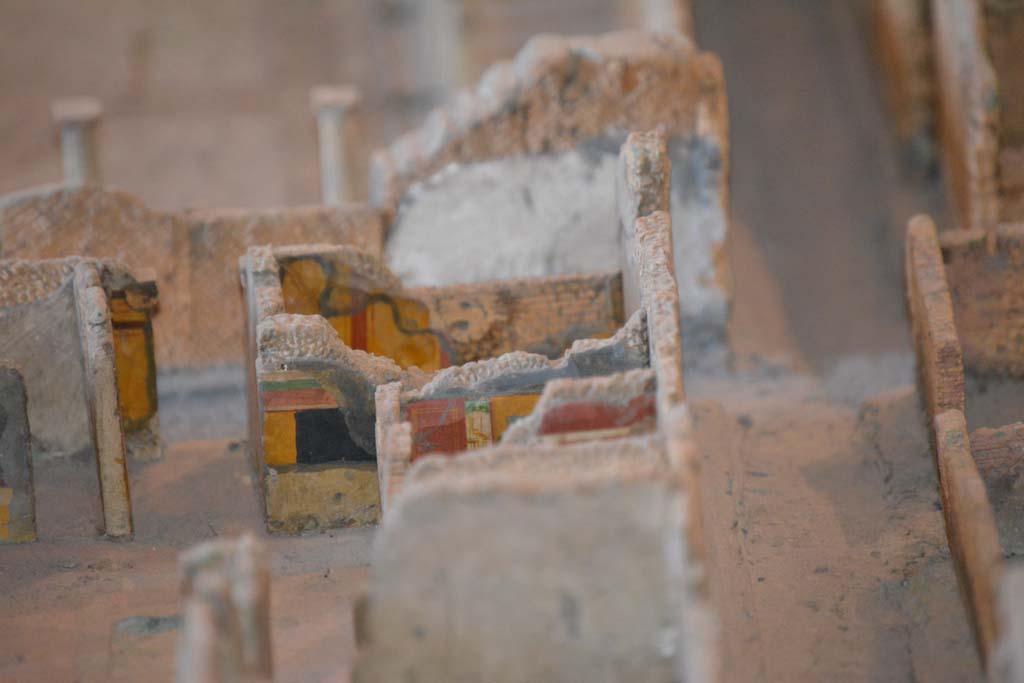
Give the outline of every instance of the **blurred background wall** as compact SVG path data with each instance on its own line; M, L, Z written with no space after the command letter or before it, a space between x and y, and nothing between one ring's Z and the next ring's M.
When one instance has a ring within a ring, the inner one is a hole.
M648 0L0 0L0 194L61 178L57 133L49 113L53 99L87 94L99 98L105 110L99 132L100 160L105 182L129 190L154 207L221 206L261 207L315 203L319 197L316 131L309 103L309 88L322 84L356 84L364 94L366 147L375 149L421 121L426 111L458 85L472 85L490 62L512 56L533 33L587 34L644 25Z

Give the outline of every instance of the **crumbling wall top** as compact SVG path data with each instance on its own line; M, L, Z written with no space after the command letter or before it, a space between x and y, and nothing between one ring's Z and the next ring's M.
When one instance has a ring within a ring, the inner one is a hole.
M81 264L91 264L96 267L101 279L100 284L108 290L119 290L136 285L138 282L123 264L113 261L76 257L38 260L14 259L0 259L0 308L31 303L49 296L64 287L72 278L75 268ZM145 307L150 307L155 301L145 301ZM155 290L150 294L155 298Z
M318 315L278 314L261 320L258 325L259 355L259 370L269 371L293 365L303 361L327 361L347 368L359 374L375 386L395 381L402 381L412 386L420 386L426 382L428 375L417 368L402 369L393 361L387 358L351 348L344 344L337 333L323 317Z
M634 369L646 366L648 362L645 317L642 313L635 315L610 338L577 340L559 359L551 360L542 355L517 351L504 354L498 357L446 368L435 373L427 384L404 397L403 401L447 395L480 393L517 387L525 387L532 384L541 385L552 378L561 376L576 377Z
M371 169L371 198L378 207L394 208L410 185L428 177L451 162L483 161L495 157L566 150L615 128L621 130L662 128L675 132L690 131L695 125L702 87L707 74L704 62L715 57L698 52L691 41L679 34L651 34L629 31L586 37L535 36L512 61L495 63L484 75L475 89L463 91L450 105L434 111L422 128L403 136L390 147L374 154Z
M465 453L456 458L441 456L427 456L416 461L406 476L406 484L402 494L394 503L395 518L390 518L388 523L398 526L402 505L421 497L454 494L469 494L500 490L539 494L555 491L578 491L638 480L661 480L672 471L671 464L665 456L661 438L656 434L605 441L591 441L553 448L546 448L535 445L502 444Z

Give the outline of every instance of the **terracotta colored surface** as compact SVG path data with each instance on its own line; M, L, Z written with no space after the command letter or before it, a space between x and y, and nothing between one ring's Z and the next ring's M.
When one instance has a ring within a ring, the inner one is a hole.
M160 617L178 614L180 580L177 554L198 541L250 531L266 544L270 558L273 647L281 681L344 680L353 640L350 612L353 598L364 581L370 531L354 530L311 538L267 537L249 469L237 442L223 440L178 444L170 448L164 460L137 468L131 473L137 535L132 543L62 541L44 537L34 544L0 552L0 580L16 589L0 591L0 637L6 645L0 654L0 679L24 681L66 680L109 681L117 671L123 680L136 680L128 672L144 671L146 676L170 681L176 632L162 639L153 635L132 639L116 630L115 623L132 616Z

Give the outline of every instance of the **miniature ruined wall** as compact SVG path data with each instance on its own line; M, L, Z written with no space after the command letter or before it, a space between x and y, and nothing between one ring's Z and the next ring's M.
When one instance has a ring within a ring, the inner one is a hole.
M985 25L979 0L931 0L939 125L944 151L945 170L959 213L960 228L993 230L999 219L997 168L999 141L998 85L996 76L985 50Z
M980 231L950 231L941 236L942 249L959 339L963 348L964 364L973 371L988 374L1008 374L1019 377L1024 376L1024 315L1021 311L1021 298L1024 294L1024 225L1003 225L992 236Z
M356 627L360 654L353 678L358 683L399 680L414 673L419 680L560 681L703 681L699 662L688 658L686 614L699 608L689 602L683 529L685 497L657 445L647 438L585 443L551 450L500 446L453 459L426 458L414 468L404 493L375 541L373 583Z
M657 211L668 212L670 208L671 169L665 136L655 133L640 133L632 132L621 149L616 180L616 199L619 210L619 234L623 279L623 295L625 310L631 313L640 307L640 276L636 249L635 220Z
M90 426L90 438L96 458L104 520L104 534L111 538L129 538L134 534L127 468L127 454L115 360L115 341L109 302L97 264L87 261L76 263L73 277L79 334L84 370L84 386Z
M91 449L83 380L82 341L79 336L73 277L75 267L92 261L72 258L33 262L18 260L0 261L0 321L3 331L0 335L0 357L22 370L28 387L30 416L35 450L40 453L75 453ZM149 316L157 295L152 282L138 282L119 265L95 262L111 317L120 412L132 445L132 456L142 460L158 457L160 452L156 394L156 370L153 354L153 338Z
M912 220L908 229L905 256L909 314L919 360L919 371L924 387L924 399L929 415L933 417L947 410L964 411L964 381L962 352L954 318L954 312L941 251L933 223L928 217L918 216Z
M444 370L436 374L421 388L404 391L400 383L379 386L376 393L376 426L377 460L384 510L401 489L404 474L417 458L428 453L457 453L501 441L511 422L531 416L545 386L560 379L598 377L611 373L620 373L648 366L646 316L639 312L609 340L578 340L559 360L552 361L540 355L517 352Z
M250 424L260 426L251 435L258 473L271 466L278 474L314 464L309 458L324 458L315 464L373 461L375 452L373 391L379 384L402 379L410 389L427 384L428 377L416 369L431 370L516 344L552 354L571 348L556 360L520 352L511 363L497 362L504 374L492 381L540 387L547 378L592 373L608 367L630 368L646 361L646 338L640 318L621 329L621 279L618 274L552 278L404 291L399 281L371 257L352 248L310 245L274 249L253 247L242 264L248 320L248 344L253 373L250 386ZM444 372L432 382L433 389L471 377L483 383L483 375L467 367ZM301 444L305 430L331 432L330 442ZM379 304L390 324L381 328L365 313ZM580 332L611 337L604 340L575 341ZM292 341L297 334L305 335L313 353ZM282 476L267 476L267 488L281 486ZM306 495L304 505L316 507L322 503ZM326 452L342 452L341 458L325 457ZM425 341L435 352L421 353ZM329 360L316 355L328 349Z
M78 331L72 276L76 261L68 259L41 263L10 261L0 262L0 331L0 359L20 370L24 378L28 394L28 409L35 449L40 452L74 453L90 447L89 425L85 394L81 346Z
M12 367L0 367L0 544L29 542L36 539L35 496L29 426L26 408L26 394L24 382L19 372Z
M886 78L887 93L896 117L899 134L905 140L924 147L933 134L934 105L933 100L934 78L932 62L930 7L929 0L874 0L872 9L875 35Z
M494 442L493 416L490 440L470 438L473 424L466 412L468 406L492 414L495 395L503 395L500 401L515 405L534 432L544 432L545 409L532 406L545 384L558 379L623 373L650 363L656 380L658 409L662 415L687 422L688 416L675 414L685 401L678 290L674 274L671 216L658 208L666 203L669 180L664 138L656 134L631 134L623 145L620 165L623 169L619 195L623 226L621 239L627 278L641 307L610 343L589 342L591 356L596 348L622 346L635 361L601 364L588 368L579 362L584 345L575 346L556 365L515 354L442 372L423 388L404 394L378 390L378 467L386 506L399 491L406 471L416 458L428 452L455 453ZM632 421L623 415L614 418L609 414L604 429L623 429L615 420ZM638 399L636 420L642 421L646 398ZM644 342L649 353L641 354L629 347ZM600 354L611 359L620 354L604 351ZM582 406L566 406L566 410L588 410ZM690 462L688 454L679 454L680 461ZM554 404L548 419L556 421ZM546 431L556 431L552 421ZM571 386L559 391L572 393ZM597 429L592 423L587 433ZM610 383L625 381L609 378ZM649 406L651 418L655 407Z
M933 107L937 109L939 136L943 144L947 184L959 210L958 228L993 230L1000 221L1024 221L1024 73L1021 68L1021 55L1024 50L1024 4L1016 0L874 0L874 17L879 46L901 136L912 141L926 141L930 134Z
M333 326L347 346L393 359L403 367L415 366L427 372L515 350L523 350L557 357L577 338L610 336L623 324L620 275L569 276L408 290L373 258L353 248L309 245L274 250L281 269L285 313L320 314Z
M957 410L948 410L936 416L933 424L940 491L947 535L962 592L966 601L983 663L987 666L998 635L999 626L995 614L995 599L1003 568L1003 553L992 507L987 496L985 485L975 463L963 413Z
M720 65L714 56L699 52L682 36L619 33L590 38L535 37L513 62L494 65L474 92L463 92L449 107L434 112L422 129L406 136L374 157L371 190L377 204L396 210L388 242L388 264L406 281L415 285L614 269L620 268L618 216L614 192L618 148L630 129L658 129L666 133L673 171L671 209L674 219L683 311L695 339L719 336L728 312L730 281L725 255L728 226L728 151L726 103Z
M964 415L964 374L958 326L939 242L931 219L920 215L912 220L907 232L906 260L908 297L911 321L916 345L925 405L931 421L941 500L947 535L962 592L966 601L983 663L988 663L997 637L998 626L995 615L995 594L1002 570L1003 554L998 531L984 481L976 463Z
M999 146L998 173L1000 200L1000 218L1004 221L1024 221L1024 3L1019 0L984 0L982 7L985 19L987 52L998 81L999 113Z
M329 241L357 245L371 253L381 253L384 227L379 212L364 207L328 208L314 207L261 212L219 211L172 213L151 210L126 193L95 187L48 186L0 198L0 256L33 259L79 255L118 259L134 270L153 269L163 295L156 323L156 346L160 367L186 367L239 362L242 356L241 317L237 304L234 265L247 246L255 244Z
M377 434L382 494L387 512L375 543L371 589L356 618L357 662L352 679L359 683L394 680L413 675L424 681L476 680L717 681L717 633L709 606L696 473L697 462L684 391L678 291L673 270L672 219L654 203L649 210L634 211L628 229L639 306L627 327L640 325L650 368L607 367L589 377L546 378L541 401L507 431L503 441L473 451L468 436L461 454L425 456L413 463L421 430L409 416L416 399L448 395L478 399L489 389L523 387L510 381L509 356L440 372L420 390L403 390L398 382L377 389ZM554 426L560 410L586 403L616 403L620 418L636 403L630 427L654 431L643 436L593 433L594 415L569 410L568 421ZM631 136L622 154L639 159L655 137ZM566 436L581 429L592 432L580 443ZM469 433L468 398L462 405L463 429ZM438 414L459 414L449 403Z
M457 364L494 357L513 351L524 351L557 358L577 339L610 337L624 323L621 274L615 273L496 281L409 290L410 294L424 302L451 345Z
M258 354L258 329L260 321L284 312L283 297L280 280L279 269L270 247L251 248L238 260L243 292L243 307L245 322L246 383L248 452L253 470L261 480L264 472L263 420L259 400L259 388L257 368ZM262 490L262 485L256 488Z
M703 548L703 528L699 495L699 461L693 450L690 435L692 424L686 403L683 364L683 336L687 320L679 314L685 307L679 300L688 294L677 286L673 216L664 210L665 178L669 163L664 154L664 141L658 133L633 133L627 139L621 151L618 190L621 236L625 261L624 274L627 301L634 298L644 313L648 328L650 365L655 375L658 424L665 437L667 454L679 471L690 494L687 522L687 539L692 548ZM707 586L702 577L695 589L706 594Z
M402 385L396 382L379 386L375 393L376 420L375 427L375 438L377 453L377 468L382 517L388 514L391 502L403 488L405 477L412 463L413 444L412 423L402 419L401 404Z
M666 416L685 401L682 337L678 301L679 297L675 282L672 254L672 226L670 216L662 211L635 220L636 250L639 266L641 303L646 314L651 363L657 382L658 414Z
M346 346L392 359L400 366L432 371L451 364L454 353L444 332L438 329L429 309L424 303L406 292L399 281L373 257L355 248L310 245L275 250L274 254L280 267L284 313L321 315L329 322Z
M1024 146L1024 77L1021 73L1021 51L1024 47L1024 4L1018 0L983 0L981 4L986 28L986 47L999 82L1001 127L1001 138L1003 146Z
M388 511L374 545L373 582L356 620L359 655L353 679L359 683L393 680L412 675L422 680L589 680L717 681L717 632L709 612L696 472L696 454L684 397L678 290L673 273L671 216L654 210L630 223L641 307L630 322L643 321L651 369L608 368L600 377L551 379L533 412L509 428L502 443L449 456L428 455L407 466L415 449L416 427L407 419L409 399L447 390L440 378L469 369L470 382L454 383L460 389L485 387L493 362L485 362L443 372L419 391L403 391L398 383L378 388L378 456L395 460L381 464L383 498ZM545 438L543 424L563 407L590 400L646 405L634 426L655 431L644 436L613 435L572 444L571 431L595 426L586 415ZM626 147L641 145L644 139L632 135Z
M280 266L270 247L250 248L243 262L250 355L249 375L250 451L266 507L268 528L273 532L296 533L307 530L375 523L379 515L379 494L375 463L374 414L373 395L377 385L394 381L406 382L410 388L424 384L428 376L416 368L404 370L391 360L348 347L331 324L321 315L286 314Z
M640 369L601 377L554 380L546 384L533 410L525 417L514 422L505 433L503 442L523 444L543 439L556 443L568 443L605 438L617 438L654 430L656 425L655 376L651 369Z
M681 319L680 297L687 294L676 285L674 235L672 215L663 211L656 211L635 219L632 230L639 282L640 303L647 319L650 363L656 382L657 426L664 439L666 456L676 470L686 497L684 529L687 546L693 554L688 560L691 581L688 585L693 603L707 603L709 589L703 565L704 540L699 469L701 464L692 440L692 420L686 401L683 358L683 332L686 318ZM705 623L706 613L695 610L688 640L690 658L700 663L717 662L717 643L714 626ZM623 150L633 145L651 149L644 141L630 137Z

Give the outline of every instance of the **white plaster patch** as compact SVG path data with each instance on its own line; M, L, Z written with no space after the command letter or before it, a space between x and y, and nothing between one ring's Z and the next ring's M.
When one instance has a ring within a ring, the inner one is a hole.
M413 189L400 208L389 239L387 257L389 267L411 286L441 285L507 278L613 271L621 267L615 192L616 155L587 155L575 150L560 154L514 158L449 167Z

